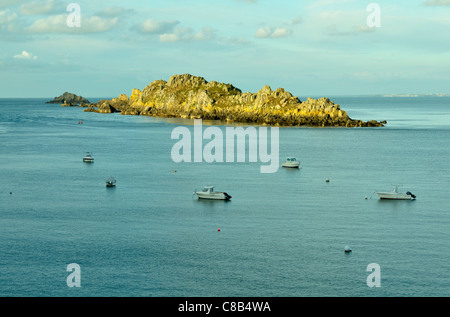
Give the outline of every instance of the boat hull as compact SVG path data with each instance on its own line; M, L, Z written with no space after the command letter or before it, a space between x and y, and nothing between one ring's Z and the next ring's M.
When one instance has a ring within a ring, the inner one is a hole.
M291 168L299 168L299 164L301 163L297 162L299 163L282 163L282 167Z
M223 193L218 193L218 192L211 194L198 192L196 193L199 199L217 200L229 200L231 197L228 196Z
M412 198L412 196L411 195L403 194L395 193L397 194L389 193L377 193L380 199L398 200L411 200Z

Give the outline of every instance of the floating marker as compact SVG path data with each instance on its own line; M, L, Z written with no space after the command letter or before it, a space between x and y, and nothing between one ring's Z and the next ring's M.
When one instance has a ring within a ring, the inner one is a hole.
M351 252L352 252L351 248L347 245L348 246L345 246L344 250L346 253Z
M327 182L329 182L329 179L324 180Z
M219 228L216 230L219 232L222 230Z

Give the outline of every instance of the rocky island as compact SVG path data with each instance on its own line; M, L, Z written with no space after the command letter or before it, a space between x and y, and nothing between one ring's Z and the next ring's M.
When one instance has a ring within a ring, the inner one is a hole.
M60 106L76 106L78 105L83 106L86 104L90 104L89 100L83 97L75 95L75 94L67 92L66 92L58 97L56 97L52 100L45 102L48 103L58 103L62 105Z
M130 96L123 94L111 100L101 100L97 103L87 104L86 112L113 113L119 112L123 115L142 115L160 117L174 117L190 119L217 120L228 122L248 123L281 126L324 126L365 127L377 127L382 126L386 123L373 120L365 122L365 121L351 119L344 110L327 98L314 99L310 98L303 102L282 88L272 90L269 86L265 86L256 93L244 92L232 85L213 81L208 82L204 78L187 74L171 76L168 81L160 80L155 80L142 90L133 89Z

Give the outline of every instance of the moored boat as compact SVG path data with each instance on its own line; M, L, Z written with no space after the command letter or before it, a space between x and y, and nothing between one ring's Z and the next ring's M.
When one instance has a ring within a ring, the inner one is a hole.
M390 192L377 192L377 196L378 195L380 199L402 200L412 200L416 199L416 196L410 192L408 191L405 193L400 193L398 190L399 185L394 185L394 187L392 191Z
M91 153L90 152L86 152L88 153L83 157L83 162L87 162L90 163L94 162L94 159Z
M116 179L112 177L109 177L106 181L106 187L115 187L116 185Z
M300 161L299 161L294 157L287 157L285 162L282 163L282 167L293 168L301 168L300 165Z
M233 197L228 194L229 193L223 192L218 192L214 191L214 186L206 186L200 191L195 190L193 194L198 196L197 197L200 199L220 200L229 200Z

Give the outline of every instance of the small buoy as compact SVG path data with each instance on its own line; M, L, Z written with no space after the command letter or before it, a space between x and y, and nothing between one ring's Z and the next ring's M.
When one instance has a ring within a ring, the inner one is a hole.
M329 179L324 180L327 182L329 182Z
M219 228L216 230L219 232L222 230Z
M367 200L369 198L366 196L363 198Z
M174 170L175 174L177 171L178 170Z
M12 192L10 192L10 195L12 195Z
M346 247L345 245L344 251L348 253L348 252L352 252L351 248L347 245Z

